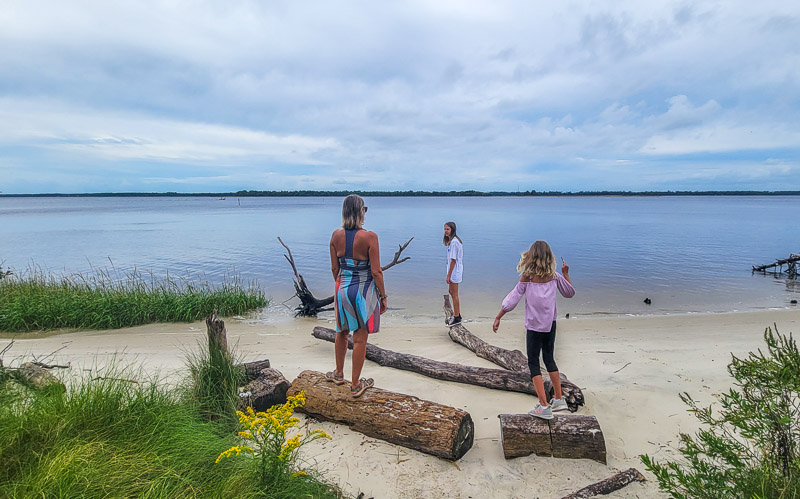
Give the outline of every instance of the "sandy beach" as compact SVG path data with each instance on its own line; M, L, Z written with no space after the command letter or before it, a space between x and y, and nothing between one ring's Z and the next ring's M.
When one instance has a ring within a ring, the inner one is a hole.
M687 391L704 405L714 403L714 396L732 385L726 369L731 353L742 355L763 346L762 333L775 322L782 333L797 332L800 310L771 310L759 312L657 316L582 318L559 321L556 357L560 369L583 390L587 403L578 413L596 415L604 433L608 454L607 466L592 461L548 458L533 456L505 460L502 453L498 413L526 413L535 403L533 396L441 381L365 362L364 375L375 378L377 386L468 410L475 423L475 446L456 464L359 434L339 424L311 421L311 427L326 430L334 439L315 442L304 448L304 458L350 494L379 498L408 497L515 497L558 498L632 466L645 471L638 457L643 452L662 459L676 454L679 433L696 431L697 424L677 395ZM109 331L78 331L16 336L14 347L5 356L6 364L47 356L48 363L71 364L72 370L95 369L113 358L168 376L183 368L186 352L205 339L205 324L199 322L190 324L160 324ZM333 345L310 336L314 325L332 326L326 319L291 319L267 323L239 318L227 318L228 337L244 360L269 359L290 381L303 370L329 371L333 363ZM445 325L388 321L369 341L384 348L467 365L496 367L449 339ZM490 320L464 323L471 332L500 347L524 349L524 332L520 319L504 321L498 334L492 333ZM633 484L608 497L622 498L663 497L650 475L646 484ZM4 346L12 336L4 335L0 341ZM350 373L349 355L344 373Z

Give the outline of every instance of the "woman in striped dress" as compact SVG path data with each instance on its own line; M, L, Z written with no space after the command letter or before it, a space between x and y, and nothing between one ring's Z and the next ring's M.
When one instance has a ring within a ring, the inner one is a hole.
M351 394L357 398L368 388L374 385L372 378L360 378L365 358L368 334L379 331L380 315L387 310L387 299L380 262L378 237L375 233L362 228L367 209L361 196L351 194L345 198L342 208L343 228L335 230L331 236L330 247L331 268L335 283L334 304L337 325L335 343L335 370L326 374L328 380L338 385L345 384L343 369L348 346L348 334L353 332L352 376Z

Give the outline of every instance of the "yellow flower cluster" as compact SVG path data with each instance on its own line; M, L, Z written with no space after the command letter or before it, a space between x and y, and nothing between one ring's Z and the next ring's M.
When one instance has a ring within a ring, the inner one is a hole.
M229 457L232 455L238 455L244 451L254 454L254 450L250 447L243 445L238 445L231 448L221 453L215 461L215 464L220 462L219 461L224 458Z
M253 447L243 445L235 446L221 453L216 462L224 458L239 454L243 451L247 451L264 459L268 459L272 456L277 457L278 461L287 465L291 464L294 460L298 449L307 443L320 438L332 438L322 430L314 430L304 435L298 434L286 440L286 431L299 424L299 419L293 416L295 408L303 406L306 402L304 392L300 391L297 395L288 398L286 403L272 407L263 412L256 412L249 406L245 412L237 411L238 419L243 431L238 432L238 436L254 443ZM254 448L258 449L257 453Z

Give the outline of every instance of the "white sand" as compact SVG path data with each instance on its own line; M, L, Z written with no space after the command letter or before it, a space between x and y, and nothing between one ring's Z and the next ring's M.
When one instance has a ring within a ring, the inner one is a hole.
M645 471L638 457L643 452L659 458L674 456L679 432L693 432L698 426L677 395L684 390L706 405L715 401L714 396L732 386L726 368L731 352L739 356L763 346L763 329L776 322L781 332L798 332L799 310L777 310L747 313L575 319L559 321L556 359L562 372L582 388L587 402L578 413L596 415L604 432L608 454L608 466L591 461L545 458L533 456L504 460L500 440L498 413L525 413L536 402L532 396L440 381L366 362L363 375L375 378L377 386L466 409L475 421L475 444L457 464L361 435L337 424L311 421L311 427L323 429L333 436L333 441L317 441L302 449L306 459L349 493L379 498L406 497L524 497L557 498L632 466ZM57 352L45 360L52 363L72 362L74 370L97 367L113 356L166 374L182 367L186 352L205 339L205 324L154 325L110 331L17 336L14 348L5 355L6 363ZM268 358L290 381L303 370L330 371L333 363L333 345L310 336L315 325L329 325L326 320L296 319L267 325L229 318L226 322L230 342L238 342L238 351L248 360ZM382 331L369 339L383 348L425 356L437 360L488 367L492 365L449 339L444 325L387 323ZM524 331L520 321L504 321L499 334L491 333L491 322L471 322L464 324L475 334L495 345L524 350ZM663 497L650 475L646 484L632 484L608 498ZM350 376L349 354L345 371Z

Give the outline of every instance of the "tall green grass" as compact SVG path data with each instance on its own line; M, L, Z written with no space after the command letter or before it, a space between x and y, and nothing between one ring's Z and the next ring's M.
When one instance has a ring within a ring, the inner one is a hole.
M0 280L0 331L19 332L65 328L109 329L133 326L157 322L190 322L207 317L215 308L221 316L237 315L266 306L267 302L263 292L251 283L244 287L236 275L227 277L220 285L214 285L199 279L178 279L168 276L158 279L152 274L134 270L126 275L114 277L109 271L100 269L91 274L76 274L61 276L46 273L34 266L22 274L14 273Z
M332 498L341 497L339 492L311 475L295 475L288 473L274 480L275 485L267 489L259 486L259 470L254 459L229 459L214 463L220 453L238 442L229 425L204 418L193 401L184 398L185 390L169 388L155 380L136 382L125 381L142 377L130 372L106 372L102 378L84 379L69 383L66 391L35 392L0 375L0 445L0 497L28 498L39 497L129 497L164 498L201 497L258 497L281 498L293 497Z

